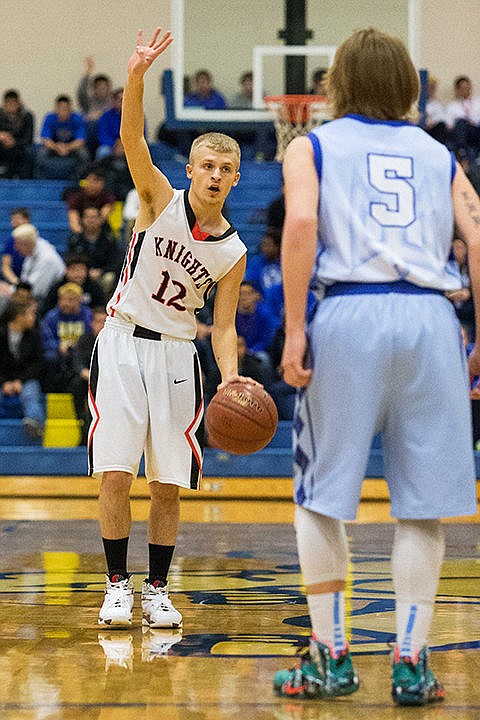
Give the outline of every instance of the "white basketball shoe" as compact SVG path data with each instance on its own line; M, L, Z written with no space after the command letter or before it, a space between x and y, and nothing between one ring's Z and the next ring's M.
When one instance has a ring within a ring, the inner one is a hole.
M105 595L103 603L99 613L98 624L114 628L131 626L132 622L132 612L134 601L133 576L126 578L119 575L114 575L111 581L106 575L106 582Z
M158 580L152 584L146 579L142 585L142 594L141 598L143 615L142 624L150 626L152 628L179 628L182 624L182 615L174 607L168 595L168 585L161 586Z

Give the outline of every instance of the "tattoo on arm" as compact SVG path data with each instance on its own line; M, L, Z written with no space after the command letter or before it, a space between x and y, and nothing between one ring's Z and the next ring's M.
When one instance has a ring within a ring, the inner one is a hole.
M465 206L469 214L473 221L476 225L480 225L480 212L478 208L478 203L474 203L474 198L472 194L466 191L463 191L462 194L465 202Z

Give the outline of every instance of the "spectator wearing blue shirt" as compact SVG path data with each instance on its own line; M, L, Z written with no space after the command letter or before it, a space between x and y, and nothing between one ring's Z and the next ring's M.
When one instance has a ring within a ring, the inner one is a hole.
M86 147L87 130L85 121L81 115L72 111L72 101L68 95L60 95L56 98L54 112L48 113L44 118L40 138L42 147L39 151L37 159L37 173L39 178L58 179L71 179L75 177L79 178L88 160L88 151Z
M10 284L15 286L19 283L24 259L24 256L15 249L15 242L12 234L5 242L2 253L1 266L1 275L4 280ZM13 229L30 222L30 213L26 207L17 207L12 210L10 214L10 222Z
M115 153L116 148L119 143L121 147L120 134L121 113L123 96L123 88L117 88L112 95L112 107L105 111L99 118L97 122L96 129L98 144L98 148L96 152L96 161Z
M208 110L218 110L225 109L227 105L225 97L214 88L212 74L207 70L203 69L197 71L194 76L194 90L184 97L184 107L202 107Z
M44 388L46 392L68 392L70 383L74 374L73 361L73 349L82 335L91 328L92 313L90 308L82 303L83 290L77 283L67 282L59 288L57 305L45 315L41 323L41 332L45 361Z
M267 350L273 339L279 323L264 303L261 302L259 294L253 283L245 280L241 284L235 322L237 334L245 339L247 350L263 361L271 371L271 362Z
M259 252L247 261L247 266L245 275L245 279L253 283L261 293L264 298L267 291L276 285L280 285L282 281L280 260L281 230L274 228L267 228L261 240L258 248Z

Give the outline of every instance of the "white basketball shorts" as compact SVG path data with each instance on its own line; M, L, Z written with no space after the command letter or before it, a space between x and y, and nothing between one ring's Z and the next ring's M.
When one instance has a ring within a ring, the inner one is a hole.
M426 519L474 514L477 508L466 354L461 341L459 324L450 303L440 295L415 295L391 293L329 297L320 303L310 327L310 337L313 362L313 379L307 389L299 391L294 422L294 460L295 500L298 505L332 517L348 520L356 517L372 440L376 433L383 432L384 474L389 488L392 516L405 519Z
M92 357L89 393L89 406L93 418L89 433L89 474L99 478L106 471L120 470L137 475L142 453L145 453L145 473L148 482L156 481L197 489L201 478L204 427L203 418L203 398L200 367L195 347L192 342L154 333L118 319L108 318L97 339Z

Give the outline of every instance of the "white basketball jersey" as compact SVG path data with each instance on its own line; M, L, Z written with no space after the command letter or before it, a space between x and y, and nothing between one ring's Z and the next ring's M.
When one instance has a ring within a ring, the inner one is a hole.
M317 295L321 297L324 287L335 282L378 283L404 280L419 286L447 290L461 288L457 264L449 259L453 234L453 212L451 196L451 184L455 171L455 162L450 152L418 127L402 121L378 121L356 115L350 115L313 129L309 135L313 145L315 162L321 185L319 206L318 251L312 284Z
M119 282L107 307L108 314L158 332L184 339L193 339L196 334L195 312L202 307L216 283L231 269L246 252L245 246L232 226L220 237L214 237L200 231L188 199L188 191L174 190L174 195L165 209L149 228L139 233L133 233L126 254Z

